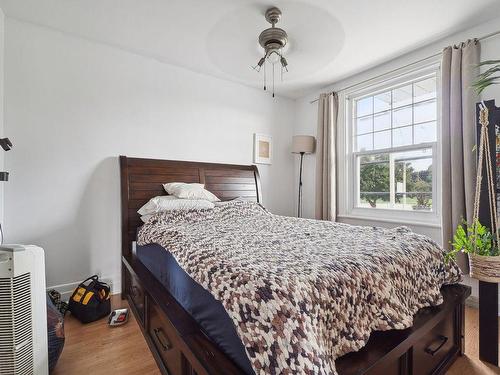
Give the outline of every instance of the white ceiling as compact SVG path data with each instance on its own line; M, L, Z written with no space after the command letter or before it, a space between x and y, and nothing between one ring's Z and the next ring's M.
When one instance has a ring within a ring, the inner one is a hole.
M500 0L317 0L299 1L277 0L39 0L0 0L0 6L8 17L28 21L115 46L198 72L256 87L262 87L262 76L251 69L261 57L257 39L260 32L269 26L262 15L269 6L279 6L283 13L282 21L278 25L288 32L290 40L287 56L290 72L285 75L285 81L278 83L277 92L283 96L300 97L311 90L331 83L439 38L500 16Z

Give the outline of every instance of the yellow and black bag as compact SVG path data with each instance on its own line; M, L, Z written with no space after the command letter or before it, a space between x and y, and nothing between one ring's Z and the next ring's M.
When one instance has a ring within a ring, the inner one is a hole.
M109 285L98 280L98 276L95 275L88 278L78 285L71 297L69 301L69 309L73 315L83 323L89 323L109 315L111 311L110 294L110 289Z

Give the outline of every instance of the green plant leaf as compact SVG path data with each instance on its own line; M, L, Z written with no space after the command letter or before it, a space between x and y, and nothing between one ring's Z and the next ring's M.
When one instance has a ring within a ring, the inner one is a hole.
M492 66L484 72L478 75L476 81L472 85L472 87L476 92L479 95L488 87L494 84L498 84L500 77L498 76L493 76L495 73L500 72L500 60L488 60L480 63L475 67Z
M453 237L453 242L451 242L452 250L445 254L445 261L447 262L451 259L456 259L456 254L461 251L468 254L486 255L499 255L500 250L495 242L492 234L488 228L483 225L476 219L472 224L469 224L463 220L458 226Z
M478 94L480 94L488 87L494 84L498 84L500 79L500 76L496 76L494 77L482 78L478 77L478 79L472 84L472 88L474 88Z
M485 78L489 77L490 76L494 73L500 71L500 65L493 66L495 67L490 68L482 73L478 75L478 77Z

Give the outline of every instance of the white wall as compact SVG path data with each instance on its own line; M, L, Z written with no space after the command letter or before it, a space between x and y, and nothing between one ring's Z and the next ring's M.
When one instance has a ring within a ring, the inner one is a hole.
M288 152L292 134L293 101L279 98L275 100L258 90L198 74L123 51L41 27L6 18L6 82L5 131L14 142L15 148L6 155L6 167L11 173L11 180L6 187L6 241L38 244L46 248L47 286L70 284L94 273L113 279L115 290L119 287L120 241L120 208L118 155L172 159L252 164L253 132L271 134L274 141L274 158L272 166L260 166L265 204L275 213L292 214L292 191L288 187L293 185L293 156Z

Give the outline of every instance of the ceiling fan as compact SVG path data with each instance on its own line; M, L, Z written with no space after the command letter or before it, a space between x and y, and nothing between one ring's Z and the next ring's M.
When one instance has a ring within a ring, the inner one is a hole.
M272 26L261 32L259 36L259 44L264 50L264 54L253 69L259 72L263 69L264 75L264 90L267 90L267 82L266 65L269 65L272 70L272 96L275 97L275 68L277 65L280 70L282 81L283 79L283 73L288 71L288 63L283 54L283 50L288 41L288 36L285 30L274 26L280 21L282 13L280 9L276 7L272 7L267 10L265 14L265 18Z

